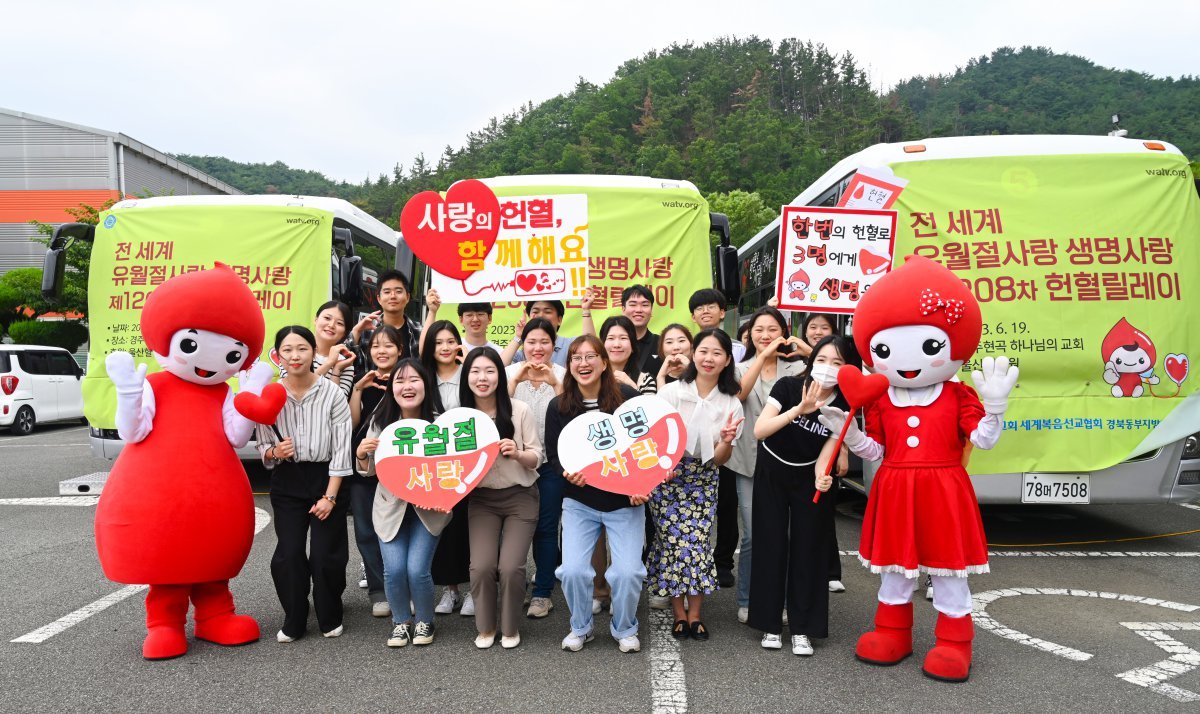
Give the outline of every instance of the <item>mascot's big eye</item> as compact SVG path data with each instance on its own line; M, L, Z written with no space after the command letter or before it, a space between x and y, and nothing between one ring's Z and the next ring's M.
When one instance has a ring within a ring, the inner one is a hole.
M227 354L225 358L228 364L235 364L239 362L242 358L242 354L237 351L232 351Z
M194 340L189 338L181 341L180 344L180 350L186 354L190 354L196 352L198 348L198 343Z
M888 345L882 343L871 347L871 351L878 357L884 359L890 358L891 351Z
M922 344L922 349L925 354L930 356L934 356L941 352L942 348L945 346L945 342L932 339L928 339Z

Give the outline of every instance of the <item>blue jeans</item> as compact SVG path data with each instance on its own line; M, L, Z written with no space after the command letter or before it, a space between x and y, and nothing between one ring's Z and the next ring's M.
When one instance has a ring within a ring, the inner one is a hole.
M605 574L612 591L610 632L615 640L638 633L637 608L646 571L642 558L645 534L645 506L623 508L610 512L597 511L567 497L563 501L562 522L562 564L556 572L571 614L570 621L572 633L582 637L593 630L592 606L594 570L590 561L602 526L606 531L612 562Z
M564 488L567 481L547 462L538 468L539 513L533 540L533 556L536 570L532 597L550 598L555 584L555 572L561 561L561 553L559 545L559 527L562 514Z
M369 596L371 603L385 601L383 565L379 541L374 530L372 518L373 502L378 481L374 478L368 478L355 474L346 478L349 483L350 506L352 513L356 545L364 562Z
M434 587L431 572L432 562L438 539L428 531L410 505L408 509L397 535L390 541L380 541L384 575L384 589L391 607L393 623L400 624L411 619L409 602L412 601L417 622L434 623Z
M737 569L737 575L736 598L738 607L748 607L751 576L752 522L752 508L754 479L739 474L737 480L738 502L742 525L740 548Z

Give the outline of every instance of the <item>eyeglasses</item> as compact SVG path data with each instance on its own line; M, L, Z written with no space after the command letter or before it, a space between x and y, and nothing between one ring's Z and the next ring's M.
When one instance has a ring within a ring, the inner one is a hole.
M595 353L589 353L587 354L579 354L571 356L570 361L572 364L595 363L600 361L600 355Z

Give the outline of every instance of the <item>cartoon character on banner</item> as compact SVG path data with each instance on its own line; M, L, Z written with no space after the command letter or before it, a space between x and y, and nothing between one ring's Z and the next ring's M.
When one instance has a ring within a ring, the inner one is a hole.
M235 614L229 581L241 571L250 550L254 533L254 503L248 477L234 449L248 442L255 424L237 413L227 380L237 375L243 393L258 395L272 378L271 366L256 361L262 349L265 327L262 310L247 286L228 266L218 263L213 269L181 275L161 284L147 299L141 317L141 334L163 371L146 376L146 365L136 366L129 352L111 352L104 363L117 392L116 425L125 445L111 471L98 504L95 520L96 548L106 577L119 583L149 584L143 657L154 660L183 656L188 647L185 631L189 602L195 607L195 637L218 644L239 645L259 639L259 626L251 616Z
M793 300L803 300L806 295L810 285L810 276L802 269L798 269L787 279L787 286L789 293L789 298Z
M855 367L842 367L837 382L847 392L879 394L865 405L865 434L840 409L823 406L820 421L833 431L845 431L845 444L861 458L882 462L873 481L862 528L859 555L865 566L882 577L874 630L859 637L855 657L873 665L894 665L912 654L913 594L922 571L934 577L935 645L924 659L923 672L931 678L953 682L967 681L971 667L973 631L972 602L966 576L989 571L986 540L975 493L962 462L967 442L980 449L992 449L1000 438L1008 397L1018 379L1018 369L1004 357L983 359L982 370L971 373L975 391L954 379L964 362L970 359L980 342L982 321L979 306L968 288L948 269L924 257L909 256L904 264L880 278L864 296L854 311L854 339L865 364L875 372L866 377Z

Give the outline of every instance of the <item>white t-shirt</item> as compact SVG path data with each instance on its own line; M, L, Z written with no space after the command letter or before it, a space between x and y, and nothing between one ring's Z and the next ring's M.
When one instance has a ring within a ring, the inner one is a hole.
M687 455L697 458L706 463L713 458L715 447L720 440L720 433L731 413L735 421L743 416L743 407L736 395L725 394L714 388L706 397L700 398L695 383L679 380L665 386L658 395L678 410L686 426L688 435ZM744 424L739 429L734 441L735 447Z

